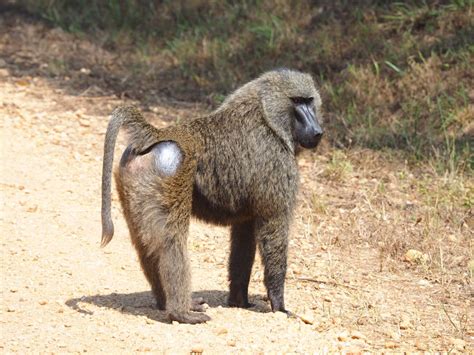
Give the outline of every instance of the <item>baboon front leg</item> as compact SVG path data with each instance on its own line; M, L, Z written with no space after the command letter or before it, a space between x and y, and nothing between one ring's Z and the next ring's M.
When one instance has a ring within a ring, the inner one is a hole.
M228 301L228 305L232 307L237 307L248 308L252 306L248 301L248 289L252 267L254 262L256 249L256 244L254 232L254 225L252 220L247 222L233 225L231 231L231 249L229 263L229 271L230 291Z
M264 268L264 283L267 289L268 297L271 303L272 310L286 312L284 301L284 287L287 265L288 228L287 217L283 217L267 220L260 220L255 223L255 231Z

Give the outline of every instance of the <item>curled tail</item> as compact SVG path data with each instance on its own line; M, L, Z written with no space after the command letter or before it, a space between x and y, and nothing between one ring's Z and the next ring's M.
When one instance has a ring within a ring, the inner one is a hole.
M130 146L134 151L139 152L144 150L156 142L156 128L146 122L142 115L136 107L132 106L125 106L115 109L113 112L107 128L104 145L103 165L102 174L102 204L101 208L102 226L102 232L101 247L106 246L112 239L114 232L113 222L111 216L111 185L114 150L119 130L123 126L129 135L131 144Z

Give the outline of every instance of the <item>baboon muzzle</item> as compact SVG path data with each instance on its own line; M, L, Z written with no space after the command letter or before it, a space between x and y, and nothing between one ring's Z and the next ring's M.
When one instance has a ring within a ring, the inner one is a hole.
M314 110L306 103L302 103L295 105L296 125L296 137L298 142L305 148L315 148L320 141L323 133L323 131L317 120L315 116Z

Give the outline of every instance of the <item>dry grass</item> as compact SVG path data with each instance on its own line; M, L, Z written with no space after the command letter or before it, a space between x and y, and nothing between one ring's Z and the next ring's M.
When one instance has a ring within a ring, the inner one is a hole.
M207 100L214 105L222 99L224 94L265 70L282 65L312 72L321 84L328 118L328 136L336 146L401 149L406 153L405 159L429 162L439 172L463 173L472 169L472 146L469 142L472 137L473 93L474 79L472 75L474 26L472 1L349 2L339 1L314 4L310 1L291 2L285 0L252 2L210 1L172 2L164 4L144 1L31 1L17 1L33 12L70 31L89 33L103 48L120 50L112 65L120 75L107 83L119 93L126 94L145 102L154 102L157 91L175 98ZM64 53L49 66L51 75L63 75L83 65L94 68L94 76L105 75L111 67L91 59L78 66L78 58L70 58Z

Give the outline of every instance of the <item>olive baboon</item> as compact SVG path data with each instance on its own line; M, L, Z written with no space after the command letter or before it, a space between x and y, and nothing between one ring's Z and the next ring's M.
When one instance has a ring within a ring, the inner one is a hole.
M114 111L105 137L102 189L102 245L109 243L113 235L113 224L111 218L111 173L114 147L119 129L123 125L129 135L129 145L122 157L116 179L120 198L133 243L138 253L142 268L151 286L159 308L167 310L170 320L186 323L201 323L210 319L207 315L191 311L199 309L198 302L191 303L190 268L187 253L187 235L191 215L214 224L231 225L231 248L229 264L230 291L228 305L238 307L249 307L248 286L257 245L264 265L264 280L272 310L286 312L284 302L284 285L287 261L288 230L297 191L298 175L295 151L298 145L309 149L317 146L323 132L318 122L321 100L310 75L286 69L266 73L241 87L228 97L218 109L207 116L176 126L158 129L147 123L135 107L121 107Z

